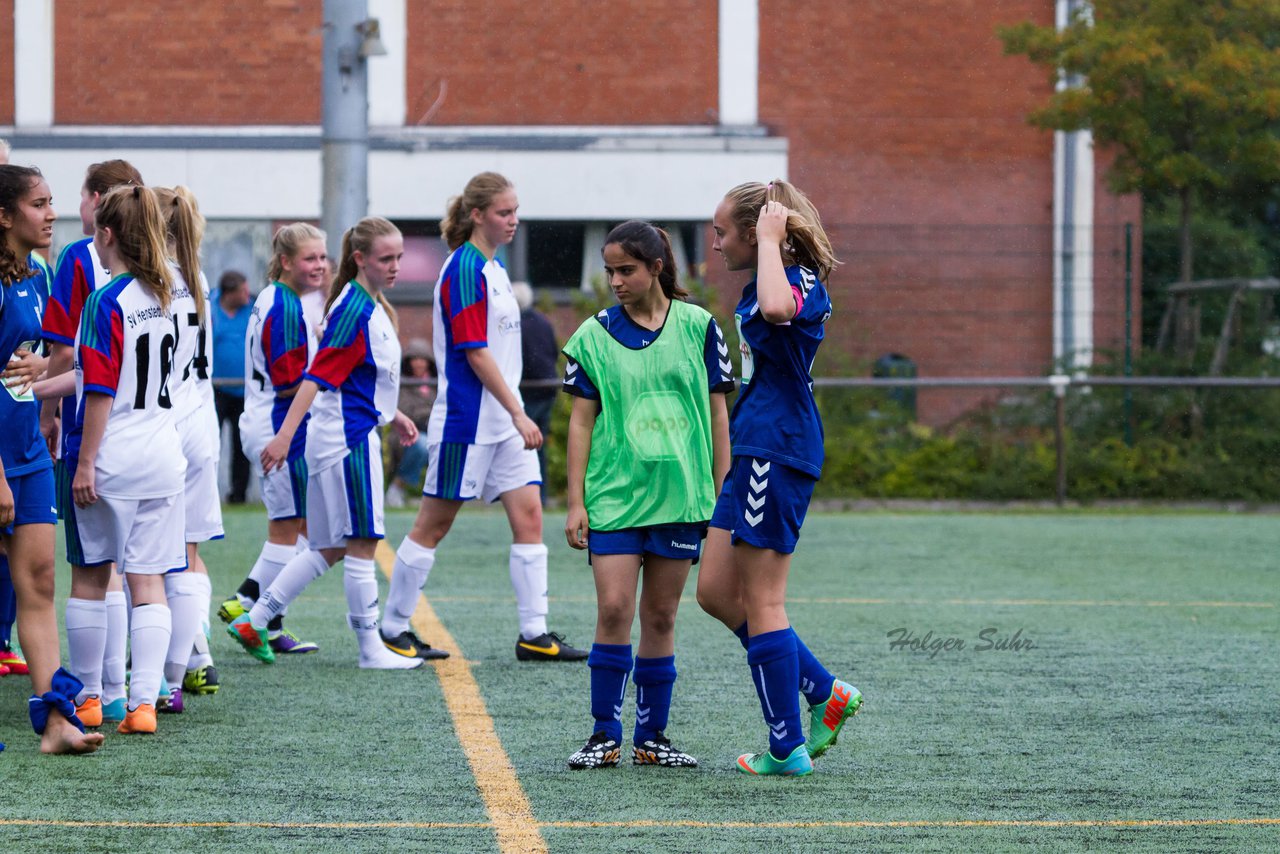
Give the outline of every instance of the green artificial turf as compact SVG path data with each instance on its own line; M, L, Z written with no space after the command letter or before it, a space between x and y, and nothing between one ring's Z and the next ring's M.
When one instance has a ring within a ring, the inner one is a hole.
M1280 818L1280 655L1280 579L1273 558L1280 523L1270 516L1097 514L812 514L792 566L790 615L797 631L835 674L861 687L867 704L809 779L748 779L733 770L736 755L765 748L766 734L740 646L732 635L697 609L692 576L678 623L676 696L667 735L703 763L696 771L639 767L570 773L564 760L590 733L586 665L516 663L516 621L506 566L509 537L502 514L468 507L439 551L426 592L437 614L465 652L498 736L551 852L822 851L833 849L950 851L1111 849L1149 851L1280 849L1280 823L1206 823ZM26 680L0 679L0 774L6 797L0 828L2 851L236 850L241 851L493 851L499 844L433 672L358 671L338 566L303 594L286 619L293 631L322 645L321 653L262 666L234 647L214 617L214 650L224 687L216 696L190 698L183 716L163 716L156 737L109 736L103 752L86 758L41 757L25 718ZM551 548L551 627L583 647L590 644L595 604L589 567L564 545L560 516L548 516L546 541ZM232 591L256 555L266 526L259 511L227 512L228 538L204 548L217 602ZM960 639L948 651L890 646L907 633L918 640ZM399 512L388 520L394 547L412 519ZM981 649L984 629L995 640L1019 642L1020 649ZM123 822L122 826L69 826L69 822ZM231 822L233 827L194 827L198 822ZM629 740L631 705L622 716Z

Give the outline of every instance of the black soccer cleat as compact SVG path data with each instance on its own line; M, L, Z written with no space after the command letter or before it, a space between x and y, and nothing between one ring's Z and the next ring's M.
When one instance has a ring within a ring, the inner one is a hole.
M588 651L575 648L567 644L563 635L558 633L549 632L532 639L526 639L522 636L518 637L515 647L516 658L520 661L579 661L587 659Z
M394 638L390 639L382 635L382 641L387 649L406 658L437 659L442 659L450 657L449 651L436 648L418 638L412 631L405 630Z
M620 763L620 743L602 732L595 732L582 748L570 756L568 762L569 768L576 770L615 767Z
M698 761L694 757L675 748L662 732L658 732L654 737L633 746L633 762L637 765L653 765L665 767L698 767Z

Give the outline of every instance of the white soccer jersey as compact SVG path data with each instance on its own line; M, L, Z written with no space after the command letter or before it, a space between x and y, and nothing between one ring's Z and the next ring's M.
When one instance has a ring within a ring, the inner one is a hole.
M492 444L517 434L510 414L483 386L467 360L466 349L487 347L506 384L520 400L519 385L522 376L521 315L507 272L497 259L486 259L473 244L466 243L448 256L435 289L433 348L438 369L438 389L426 432L428 443Z
M103 495L131 499L161 498L183 492L186 464L177 430L169 384L175 368L174 356L176 341L172 316L163 310L155 298L129 275L122 275L90 295L84 306L76 342L75 364L78 414L82 425L86 392L99 392L114 398L96 462L96 491ZM79 434L74 452L78 456Z
M394 418L398 400L401 347L394 325L384 309L359 285L353 282L346 285L326 316L321 343L305 376L319 384L321 390L312 406L305 454L312 475L342 460L352 448L367 442L370 432Z
M209 288L207 279L202 272L200 278L205 310L202 323L194 296L176 264L171 264L174 292L170 307L177 341L174 353L174 366L170 381L170 394L176 420L182 421L205 405L213 405L210 358L207 328L209 320Z

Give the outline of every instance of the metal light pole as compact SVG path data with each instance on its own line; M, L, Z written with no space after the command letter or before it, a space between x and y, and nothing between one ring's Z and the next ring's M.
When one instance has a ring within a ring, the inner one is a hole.
M338 258L343 231L366 215L368 208L368 79L366 57L377 52L368 50L369 25L366 0L323 0L322 135L322 181L321 226L327 234L330 257ZM376 40L375 23L371 26Z

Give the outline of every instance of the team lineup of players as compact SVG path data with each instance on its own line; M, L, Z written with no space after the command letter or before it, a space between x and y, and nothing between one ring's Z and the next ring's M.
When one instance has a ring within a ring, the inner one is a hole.
M413 669L448 655L417 636L408 624L442 543L466 500L502 502L512 533L508 564L520 622L514 650L518 661L588 661L591 735L567 762L575 770L616 766L622 755L621 707L629 678L636 686L633 762L671 767L698 765L665 735L676 675L673 626L691 564L700 561L697 601L743 645L768 730L768 748L739 756L738 769L752 775L807 775L863 701L857 689L832 675L793 631L784 605L790 562L823 460L822 428L808 375L832 308L825 284L837 262L814 205L788 182L749 183L730 189L714 212L715 248L729 270L752 274L735 309L742 384L730 415L726 397L735 384L726 336L708 312L686 301L667 234L649 223L629 221L611 231L601 251L616 305L585 321L565 346L564 390L574 397L569 426L566 540L588 554L597 591L597 626L591 650L577 650L548 628L547 565L536 451L545 439L521 402L520 312L498 253L516 234L518 198L505 176L477 174L448 206L441 230L450 251L435 288L434 337L439 387L425 436L430 451L419 511L396 556L385 607L380 615L373 553L385 535L381 433L387 424L406 446L418 440L416 425L396 409L401 353L396 316L385 294L398 277L405 242L392 222L369 216L347 230L317 324L304 302L329 279L324 232L299 222L276 232L267 285L256 297L246 343L246 403L240 423L245 453L260 474L268 537L238 591L218 608L232 639L262 662L317 649L282 626L287 609L303 590L339 559L360 668ZM157 711L180 713L191 693L214 693L220 685L205 637L212 593L198 544L223 535L217 482L218 436L207 346L211 295L197 257L204 222L186 188L150 188L124 160L89 167L79 208L86 238L64 248L52 273L44 263L55 217L47 183L33 167L0 166L0 346L8 353L0 508L18 601L18 630L35 691L28 708L44 752L93 752L104 740L92 729L114 721L122 734L157 732ZM62 518L73 582L66 610L67 668L63 669L53 599L54 511ZM641 618L638 648L629 642L637 610ZM801 719L800 696L810 707L807 737ZM132 668L125 688L126 641Z

